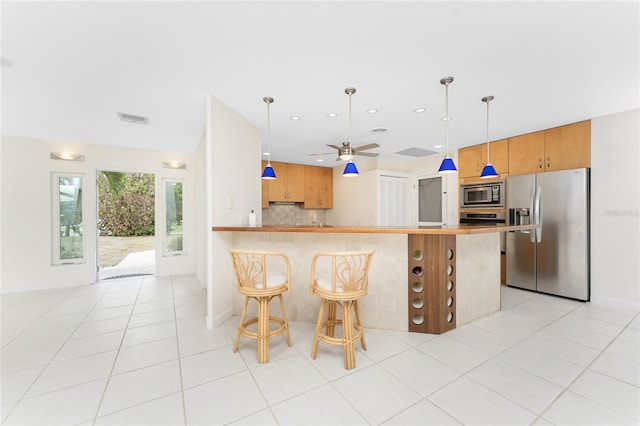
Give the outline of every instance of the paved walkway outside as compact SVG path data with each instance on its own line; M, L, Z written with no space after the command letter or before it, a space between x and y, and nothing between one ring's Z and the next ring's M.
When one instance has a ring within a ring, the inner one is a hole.
M149 251L136 252L128 254L120 263L112 267L107 267L100 270L98 276L98 280L103 280L117 277L137 275L155 275L155 250L147 250Z

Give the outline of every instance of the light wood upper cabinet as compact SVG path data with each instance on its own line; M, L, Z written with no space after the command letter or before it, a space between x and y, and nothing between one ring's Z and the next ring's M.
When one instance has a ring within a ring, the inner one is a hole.
M304 186L305 188L304 176L305 166L297 164L273 162L272 160L271 164L276 175L276 180L268 180L269 190L268 188L269 197L269 201L304 202Z
M487 144L485 143L463 148L458 151L458 174L459 178L479 177L487 161ZM509 170L509 144L508 139L504 139L490 142L489 149L490 160L496 171L499 174L507 173Z
M591 129L590 120L585 121L546 130L523 135L509 139L509 175L516 175L577 168L590 167L590 151Z
M591 121L585 121L550 129L544 131L545 137L545 171L563 170L577 168L590 167Z
M303 208L317 208L324 209L333 208L333 168L310 166L305 166L305 194Z
M483 157L482 153L483 149L482 145L476 145L467 147L460 148L458 152L458 174L459 178L479 176L481 172L482 168ZM486 152L484 157L486 162Z
M544 130L519 136L513 138L509 138L509 148L508 152L509 162L509 176L517 175L544 172L545 138Z

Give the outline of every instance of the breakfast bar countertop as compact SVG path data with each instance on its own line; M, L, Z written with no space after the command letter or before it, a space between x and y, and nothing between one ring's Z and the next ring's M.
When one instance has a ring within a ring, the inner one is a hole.
M446 226L400 227L352 226L331 226L333 225L317 226L302 225L296 226L270 225L268 226L257 226L253 227L245 226L213 226L211 231L244 232L270 232L274 233L281 232L329 233L349 233L372 234L390 234L435 235L465 235L491 233L497 232L516 231L535 229L538 225L499 225L483 226L479 225L469 226L460 226L456 225Z

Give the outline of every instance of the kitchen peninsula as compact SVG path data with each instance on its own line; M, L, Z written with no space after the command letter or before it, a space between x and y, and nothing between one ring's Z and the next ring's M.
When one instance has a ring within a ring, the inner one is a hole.
M370 249L376 250L369 275L369 293L360 303L363 323L368 327L439 334L487 315L500 309L500 232L531 229L536 225L515 226L441 226L413 228L405 227L264 226L260 227L226 226L213 226L213 232L231 233L231 243L234 248L283 251L290 257L292 266L292 292L285 296L288 316L292 320L315 322L319 303L309 292L311 260L317 251L344 251ZM234 294L233 312L237 314L241 311L242 299Z

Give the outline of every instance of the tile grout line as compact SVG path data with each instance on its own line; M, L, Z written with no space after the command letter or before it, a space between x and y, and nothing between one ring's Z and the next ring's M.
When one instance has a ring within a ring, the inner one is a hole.
M182 406L182 411L183 421L185 426L187 425L187 413L185 396L184 387L184 383L182 365L182 356L180 350L180 342L178 328L178 323L176 309L175 296L174 281L173 276L170 277L171 283L172 301L173 307L176 342L176 347L177 351L179 372L180 380L180 390Z
M100 410L104 401L105 396L111 380L115 366L118 360L119 355L122 348L123 343L128 330L129 324L134 313L135 307L144 283L144 279L142 279L139 285L138 291L136 295L133 306L126 325L119 345L110 370L98 405L96 409L96 413L92 421L92 425L95 425L96 421L99 416Z

